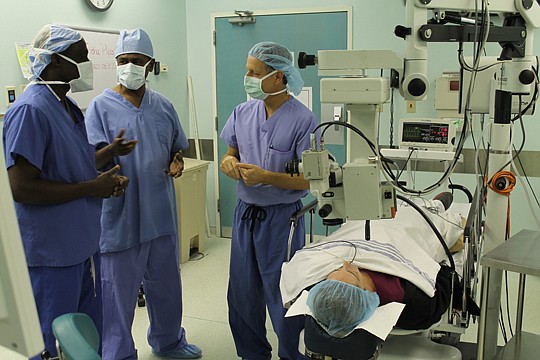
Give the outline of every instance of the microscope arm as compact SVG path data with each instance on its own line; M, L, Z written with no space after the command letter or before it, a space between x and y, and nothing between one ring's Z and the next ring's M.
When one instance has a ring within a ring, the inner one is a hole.
M406 42L404 61L404 71L401 80L400 92L405 99L415 101L424 99L429 91L429 82L427 76L427 42L469 42L481 40L476 38L475 25L471 25L469 19L464 17L461 25L446 25L445 15L446 11L458 12L461 14L481 12L481 9L475 7L476 1L472 0L405 0L407 26L398 26L395 31L396 35L404 38ZM492 26L487 41L498 42L507 50L502 54L506 57L525 58L529 61L532 57L532 39L533 29L540 26L540 5L537 1L527 0L491 0L487 9L490 15L501 16L504 20L503 26L496 27ZM428 24L427 17L428 10L437 14L436 21Z

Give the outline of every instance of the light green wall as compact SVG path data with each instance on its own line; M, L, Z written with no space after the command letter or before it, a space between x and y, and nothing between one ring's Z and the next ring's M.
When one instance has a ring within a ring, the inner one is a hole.
M189 123L188 119L187 86L186 80L187 70L187 35L185 2L180 0L158 0L150 2L141 0L116 0L107 12L97 12L90 9L85 0L56 0L52 1L34 0L18 0L16 1L2 1L2 21L0 21L0 55L0 90L2 94L0 98L0 112L5 112L6 108L4 92L4 87L10 85L19 85L27 83L19 70L13 44L18 41L30 42L38 30L47 23L55 23L83 27L114 30L129 29L139 27L145 29L152 38L156 59L168 65L170 71L155 77L150 75L150 86L168 97L174 104L181 118L184 129L188 132Z

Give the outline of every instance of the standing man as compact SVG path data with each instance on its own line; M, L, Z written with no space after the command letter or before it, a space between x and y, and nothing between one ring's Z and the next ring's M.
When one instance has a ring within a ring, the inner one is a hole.
M299 95L304 83L298 70L294 67L290 50L271 41L255 44L248 54L244 82L246 92L254 99L235 107L220 136L229 146L220 166L225 174L238 182L238 202L235 210L231 246L230 273L228 292L229 322L235 342L238 356L244 359L265 360L271 359L271 346L267 340L265 324L267 306L279 343L278 355L282 359L295 360L304 358L298 351L298 337L303 325L303 318L284 318L285 310L282 305L279 284L282 263L286 260L290 216L302 206L301 198L306 195L309 184L302 176L292 177L284 172L286 162L300 158L303 151L309 148L310 136L317 124L314 114L288 92ZM302 218L295 232L291 251L292 255L305 244L305 232Z
M110 160L110 152L125 152L126 145L121 137L115 138L96 155L95 147L89 144L82 112L66 94L69 90L73 92L91 90L93 79L92 63L88 59L87 47L80 33L66 27L55 25L46 25L37 34L29 54L32 82L7 112L5 116L3 138L4 154L28 266L46 349L51 355L56 356L55 338L51 326L53 320L62 314L81 311L91 317L100 333L102 320L100 274L99 238L100 230L99 224L102 198L122 195L127 183L126 179L116 175L120 167L116 166L98 175L96 164L102 164Z
M177 213L173 178L181 176L184 166L182 150L189 146L173 104L162 95L146 87L146 78L155 65L153 48L149 35L142 29L121 31L115 51L118 84L112 89L107 89L92 101L87 111L87 126L90 142L99 148L112 140L115 133L123 128L127 138L139 142L130 156L115 159L115 163L121 165L123 173L130 177L131 183L123 198L104 201L100 246L102 254L102 274L104 321L103 360L138 359L131 332L138 291L142 280L144 285L150 322L148 341L154 354L167 358L188 359L199 358L203 352L196 346L188 343L182 324L182 296L178 254L178 234Z

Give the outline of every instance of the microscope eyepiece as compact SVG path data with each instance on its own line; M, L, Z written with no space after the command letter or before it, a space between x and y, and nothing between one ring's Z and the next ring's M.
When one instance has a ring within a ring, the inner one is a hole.
M305 52L299 52L298 61L298 66L301 70L302 69L306 68L308 66L312 66L316 64L316 56L314 55L309 55Z
M301 161L302 160L297 159L296 159L286 162L285 167L285 173L290 174L291 176L295 175L299 175L302 171L301 166L302 168Z

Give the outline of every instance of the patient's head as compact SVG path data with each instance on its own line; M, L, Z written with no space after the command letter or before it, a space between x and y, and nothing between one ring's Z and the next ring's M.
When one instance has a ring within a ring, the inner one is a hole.
M335 280L340 281L359 287L359 288L371 291L376 291L374 284L370 277L366 272L360 271L358 267L353 265L346 261L344 261L342 267L332 272L327 276L327 280Z
M348 335L355 329L357 325L366 320L370 317L379 305L379 298L377 293L366 290L358 286L339 280L327 279L314 286L309 292L307 303L316 321L331 335L335 337L344 337Z

